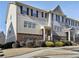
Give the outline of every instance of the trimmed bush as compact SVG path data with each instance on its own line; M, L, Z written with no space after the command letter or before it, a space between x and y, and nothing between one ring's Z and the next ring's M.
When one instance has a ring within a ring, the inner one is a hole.
M0 48L2 48L2 45L0 43Z
M45 44L47 47L53 47L54 45L54 43L50 41L46 41Z
M7 43L3 45L2 44L2 49L5 49L12 48L12 43L14 42L9 42Z
M60 41L56 41L58 42L55 42L55 46L60 47L64 45L64 43Z
M43 41L41 45L42 47L46 47L45 41Z
M32 42L27 42L26 45L26 47L32 48L34 45L34 43Z
M73 44L71 42L67 41L65 41L64 44L64 46L71 46Z
M18 44L20 44L20 47L24 47L26 45L24 41L22 41Z

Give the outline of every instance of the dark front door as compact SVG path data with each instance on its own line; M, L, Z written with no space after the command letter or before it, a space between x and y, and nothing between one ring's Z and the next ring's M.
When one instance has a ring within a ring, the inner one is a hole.
M68 32L66 32L66 39L68 42Z

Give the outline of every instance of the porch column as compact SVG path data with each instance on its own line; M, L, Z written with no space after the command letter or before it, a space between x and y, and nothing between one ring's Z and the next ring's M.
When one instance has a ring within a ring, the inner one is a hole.
M53 16L51 12L49 12L49 16L48 21L49 19L48 24L48 26L52 28L51 29L50 37L47 39L52 40L52 33L53 35L52 30L53 26L52 22L53 23L52 19L53 21Z
M43 39L45 42L45 27L43 30Z
M68 41L70 41L70 31L68 31Z
M51 31L51 36L50 40L53 40L52 37L53 39L52 35L53 37L52 28Z
M75 42L75 33L73 33L73 42Z
M48 26L52 27L51 26L51 21L52 17L51 19L51 13L49 12L48 24Z

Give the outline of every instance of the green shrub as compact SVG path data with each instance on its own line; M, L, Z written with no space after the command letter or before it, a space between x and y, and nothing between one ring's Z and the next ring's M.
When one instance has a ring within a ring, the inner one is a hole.
M0 48L2 48L2 45L0 43Z
M56 41L58 42L55 42L55 46L60 47L64 45L64 43L60 41Z
M5 49L12 48L12 43L14 42L7 42L9 43L4 43L6 44L2 45L2 49Z
M47 47L53 47L54 45L54 43L50 41L46 41L45 44Z
M73 44L71 42L67 41L65 41L64 44L64 46L71 46Z
M45 41L44 40L41 44L42 47L46 47Z

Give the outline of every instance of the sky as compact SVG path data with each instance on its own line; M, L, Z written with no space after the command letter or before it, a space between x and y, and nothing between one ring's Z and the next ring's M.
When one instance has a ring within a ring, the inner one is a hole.
M66 15L71 18L76 19L78 20L79 18L79 1L19 1L25 4L27 4L41 9L48 10L53 9L58 5L60 5L61 8L65 15ZM0 31L3 31L5 34L6 26L5 22L7 13L8 1L0 1Z

